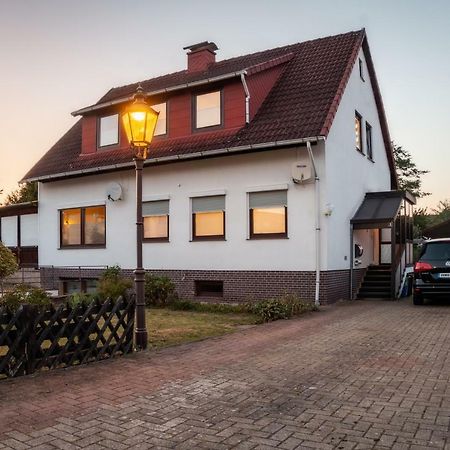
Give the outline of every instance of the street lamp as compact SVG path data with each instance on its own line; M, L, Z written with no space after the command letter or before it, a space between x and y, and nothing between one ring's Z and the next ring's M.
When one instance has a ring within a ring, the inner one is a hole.
M142 174L143 166L148 154L148 149L153 137L159 113L153 110L146 102L144 93L142 87L138 86L134 98L134 102L128 106L122 115L122 120L126 135L134 154L133 159L135 163L136 181L136 247L137 265L134 271L135 279L134 277L136 296L136 320L135 335L136 345L138 349L145 349L147 346L147 333L145 315L145 297L144 293L145 271L143 267L142 254L143 230L142 203Z

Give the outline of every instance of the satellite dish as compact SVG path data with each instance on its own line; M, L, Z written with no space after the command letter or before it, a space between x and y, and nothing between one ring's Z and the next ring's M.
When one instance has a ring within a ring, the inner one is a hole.
M118 183L114 182L109 185L106 192L107 198L109 200L114 202L122 199L122 193L123 193L121 185Z

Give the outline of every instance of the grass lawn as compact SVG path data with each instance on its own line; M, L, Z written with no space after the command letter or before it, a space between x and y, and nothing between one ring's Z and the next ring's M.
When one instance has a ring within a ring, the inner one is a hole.
M257 318L254 314L234 313L218 313L187 311L177 311L165 309L153 308L146 310L147 324L149 335L149 346L156 349L172 345L200 340L209 337L217 336L232 332L242 325L252 325L257 323Z

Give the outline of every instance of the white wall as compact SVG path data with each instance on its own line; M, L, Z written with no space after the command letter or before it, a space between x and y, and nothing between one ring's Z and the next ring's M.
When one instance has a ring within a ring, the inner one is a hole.
M305 147L298 149L280 150L194 161L144 168L143 198L148 200L162 196L170 196L170 243L144 243L144 267L149 268L169 269L254 270L314 270L314 184L299 186L292 183L291 166L297 160L307 162L307 153ZM122 268L133 268L135 264L135 216L134 171L91 176L77 179L41 184L39 194L39 259L41 265L83 266L119 264ZM288 184L288 239L248 240L247 189ZM106 249L59 249L59 220L58 209L106 203L107 228ZM191 217L190 212L190 196L202 192L211 194L218 190L226 191L226 242L190 242ZM121 184L124 190L124 199L116 202L106 201L106 187L113 181ZM320 171L324 168L324 145L313 146ZM326 261L326 245L322 245L323 260ZM321 183L324 197L325 183Z
M345 90L326 143L326 168L327 178L326 195L328 199L335 207L332 216L327 219L328 251L327 267L331 270L336 269L348 269L350 262L350 221L363 199L366 192L390 190L390 173L376 106L364 56L362 50L358 56L363 60L365 71L365 81L360 80L358 63L356 62ZM356 150L354 125L355 109L363 116L362 122L364 149L365 151L365 124L367 120L372 127L373 162Z
M17 247L17 216L11 216L9 217L1 217L1 239L3 244L8 247Z
M20 219L21 233L21 246L38 246L38 214L28 214L26 215L22 215Z

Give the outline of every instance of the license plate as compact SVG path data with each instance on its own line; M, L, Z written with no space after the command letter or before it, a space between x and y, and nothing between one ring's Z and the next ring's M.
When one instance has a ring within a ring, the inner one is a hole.
M439 279L440 278L450 279L450 273L440 273L439 275Z

